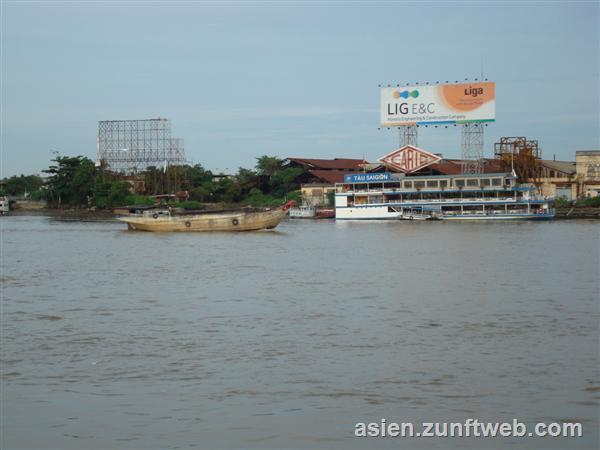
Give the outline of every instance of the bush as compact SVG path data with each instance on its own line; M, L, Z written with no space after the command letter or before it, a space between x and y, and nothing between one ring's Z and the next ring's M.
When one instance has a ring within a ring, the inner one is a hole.
M203 207L202 203L192 200L187 200L189 201L185 201L178 203L173 204L173 206L182 208L187 210L191 210L202 209Z
M274 197L270 195L264 194L257 188L251 188L250 194L247 198L243 203L248 203L255 207L273 207L282 205L285 201L283 199Z
M122 206L127 204L127 200L129 195L129 191L130 185L126 182L115 182L111 185L108 197L108 206Z
M594 197L590 197L585 199L578 202L578 204L580 204L591 207L600 207L600 196L596 196Z
M330 206L334 206L335 204L335 191L330 191L326 193L327 201L327 205Z
M557 207L566 207L570 205L571 203L570 201L563 197L558 197L560 198L556 198L554 204Z
M151 206L156 204L156 200L153 198L148 196L138 195L131 195L127 196L126 201L127 205L137 205L141 206L143 205L147 206Z
M287 200L290 201L294 201L297 206L301 205L302 203L302 199L301 192L302 191L298 190L296 191L288 192L286 196Z

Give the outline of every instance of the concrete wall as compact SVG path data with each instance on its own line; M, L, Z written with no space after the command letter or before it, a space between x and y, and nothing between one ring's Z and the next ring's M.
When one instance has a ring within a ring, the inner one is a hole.
M578 187L577 183L574 179L565 177L563 178L541 178L540 193L545 196L552 197L557 197L557 188L562 189L566 188L570 189L570 196L569 200L573 200L577 198L578 194Z
M600 151L576 151L576 168L577 180L579 184L579 193L581 197L589 197L599 195L600 191Z
M576 151L576 169L577 177L582 179L586 182L596 182L596 184L600 184L600 151Z
M307 184L301 186L301 194L304 202L309 205L314 206L328 206L328 192L335 192L335 185L319 184Z

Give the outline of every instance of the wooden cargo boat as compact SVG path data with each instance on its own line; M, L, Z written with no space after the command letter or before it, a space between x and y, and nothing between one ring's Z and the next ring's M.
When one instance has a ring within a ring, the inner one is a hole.
M205 232L214 231L253 231L265 229L274 229L283 219L292 205L292 201L278 208L247 208L232 210L197 212L186 214L172 214L168 211L147 211L138 215L134 214L117 218L121 221L127 223L129 229L134 230L160 232L185 231L201 231Z

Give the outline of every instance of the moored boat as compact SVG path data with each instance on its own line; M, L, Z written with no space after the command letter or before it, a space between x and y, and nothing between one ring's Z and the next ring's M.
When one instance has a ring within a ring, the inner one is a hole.
M334 218L335 216L335 210L334 208L326 207L317 207L315 217L318 218L325 219Z
M535 187L519 185L514 173L463 174L451 175L407 176L389 173L371 173L369 174L347 175L344 183L336 184L335 204L336 210L336 220L376 219L443 220L527 220L553 219L555 212L552 206L554 199L545 197L538 194Z
M289 202L278 208L245 208L232 210L197 212L186 214L171 214L169 210L153 211L146 211L141 214L133 214L117 219L127 224L130 230L162 232L183 231L255 231L265 229L273 229L283 220L293 203Z
M8 198L4 196L0 197L0 215L8 215L10 211L9 202Z
M290 209L289 214L290 218L314 218L316 214L315 207L311 206L300 206L298 207L294 207Z

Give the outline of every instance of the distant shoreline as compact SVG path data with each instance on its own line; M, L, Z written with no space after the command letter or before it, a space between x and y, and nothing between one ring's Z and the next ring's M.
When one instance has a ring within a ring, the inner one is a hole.
M11 216L46 216L77 220L111 220L115 218L115 213L111 210L97 210L93 211L84 209L67 209L45 208L28 209L24 208L20 208L9 211ZM555 220L564 220L585 219L600 220L600 207L570 206L565 207L556 207L556 215Z

